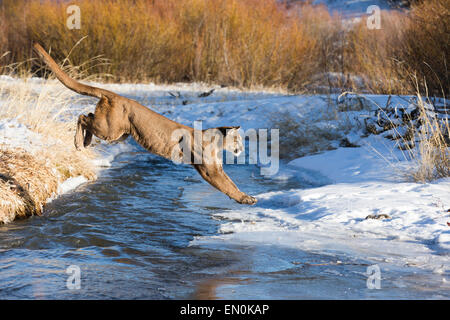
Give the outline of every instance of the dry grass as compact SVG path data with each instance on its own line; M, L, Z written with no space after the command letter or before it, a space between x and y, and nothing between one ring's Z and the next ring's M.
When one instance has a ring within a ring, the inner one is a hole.
M429 98L424 98L418 91L416 96L409 100L409 111L402 108L391 108L388 102L385 108L380 106L370 122L365 122L367 134L382 134L385 138L395 141L394 147L391 151L391 157L387 157L374 148L371 149L388 163L397 173L401 177L406 178L406 180L424 183L433 181L442 178L450 177L450 128L449 124L450 114L445 99L438 99L437 103ZM401 157L396 156L399 148L401 152ZM420 82L416 81L416 89Z
M393 94L415 94L417 89L416 82L419 78L419 90L424 93L428 89L430 95L445 96L450 92L450 87L448 69L449 58L450 30L447 22L450 18L450 2L446 0L430 0L415 4L406 12L383 12L381 16L381 30L367 30L364 20L349 31L348 38L349 50L353 52L351 62L348 69L352 73L363 75L367 78L367 85L370 92Z
M58 188L58 184L71 177L75 177L81 175L87 176L91 180L95 179L95 173L91 165L87 159L68 150L69 149L61 146L53 146L47 150L43 149L35 153L31 153L20 148L3 145L0 148L0 223L7 223L14 220L34 215L40 215L47 200L56 194Z
M88 74L114 75L102 80L174 82L198 81L244 87L278 87L295 91L325 91L326 87L337 86L346 90L393 94L415 94L415 87L409 76L412 72L427 84L433 94L445 95L449 92L448 61L450 34L448 27L450 4L445 0L432 0L413 5L410 12L381 12L381 30L368 30L365 16L359 24L342 24L340 17L330 15L325 7L305 5L288 9L282 2L274 0L136 0L132 2L108 0L93 1L81 0L76 2L81 11L81 29L69 30L66 26L68 2L45 0L40 1L4 0L0 8L0 52L10 52L2 59L7 64L19 61L28 61L20 66L27 70L33 69L31 44L35 41L52 50L52 56L62 62L68 55L71 65L81 65L80 69ZM81 64L92 57L102 58L94 67ZM329 75L333 72L341 75L337 83L331 82ZM73 51L74 44L86 37Z
M63 1L50 1L4 0L0 8L0 52L10 52L2 59L6 64L27 61L20 66L27 70L33 69L31 44L35 41L52 50L52 56L61 61L69 56L69 62L88 74L114 75L104 80L123 81L151 81L162 82L197 81L245 87L259 86L284 88L293 91L325 91L326 87L337 86L346 90L393 94L415 94L415 87L409 76L413 72L435 94L444 95L449 93L448 60L450 33L447 22L450 18L450 6L447 0L432 0L414 4L409 12L381 12L381 30L368 30L365 16L359 24L342 24L340 17L330 15L325 7L306 5L289 9L279 0L136 0L132 2L108 0L93 1L81 0L76 2L81 11L81 29L69 30L66 25L68 3ZM92 57L102 58L95 66L81 65ZM341 74L339 82L333 84L328 75L332 72ZM73 52L74 44L86 37ZM360 80L355 83L355 74Z
M389 94L409 94L413 93L413 88L407 80L408 71L404 60L398 56L402 45L402 34L409 20L408 16L401 12L382 12L381 29L368 30L365 19L358 24L346 33L348 46L347 51L347 65L346 69L351 74L362 75L364 83L363 89L370 92ZM351 83L346 87L352 91L360 91L361 87L354 83Z
M424 93L428 92L430 95L445 96L449 94L450 90L449 65L450 43L450 27L448 21L450 21L450 2L447 0L430 0L424 1L420 4L413 6L408 23L403 32L402 41L396 53L398 60L403 61L409 69L409 71L417 76L420 91ZM416 77L409 77L409 82L416 90Z
M71 177L82 175L92 180L96 178L95 170L90 160L96 156L90 148L79 152L73 147L73 140L76 121L75 116L71 111L71 105L75 103L82 103L84 99L76 98L70 91L65 89L55 80L47 80L37 84L29 78L18 81L10 81L0 80L0 95L2 103L0 110L0 119L14 119L23 124L30 130L40 134L42 140L29 145L24 145L24 149L13 145L2 145L0 149L0 223L6 223L15 219L42 213L42 208L48 198L52 197L57 190L58 184Z
M15 219L22 218L35 214L40 215L42 212L43 205L49 197L57 191L58 179L51 167L44 158L34 156L24 150L17 148L11 149L3 145L0 149L0 223L7 223Z
M68 56L75 43L83 37L88 36L70 55L71 64L78 65L94 56L102 56L109 59L110 64L100 64L90 69L89 73L114 74L114 81L141 81L150 79L158 82L202 81L249 87L253 85L275 86L301 86L314 69L314 65L303 63L311 60L317 53L316 41L306 33L306 25L274 0L188 0L184 1L170 0L137 0L132 2L107 0L97 1L81 0L76 3L81 8L82 26L80 30L69 30L66 26L66 3L51 1L19 1L5 0L0 10L0 52L10 51L7 62L24 61L31 58L30 44L34 41L40 42L45 48L52 48L52 56L60 61ZM32 69L31 62L23 66Z
M417 94L417 105L420 112L419 119L420 127L412 132L410 139L404 143L407 152L409 156L415 163L408 175L415 181L422 182L429 182L441 178L450 177L450 129L448 117L444 119L440 119L434 115L430 115L420 94Z

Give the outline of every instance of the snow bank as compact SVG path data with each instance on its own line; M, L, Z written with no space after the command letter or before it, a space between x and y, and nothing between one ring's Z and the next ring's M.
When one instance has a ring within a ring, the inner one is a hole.
M450 208L450 178L440 180L433 183L421 184L407 181L387 161L398 162L394 155L387 159L382 158L373 150L387 148L380 137L371 137L358 142L364 146L360 148L342 148L293 160L287 166L291 173L296 172L299 178L319 181L325 185L313 188L264 193L257 196L259 201L256 206L222 212L216 215L228 222L221 225L220 231L222 235L214 237L199 237L191 243L195 244L221 241L232 242L255 242L295 247L305 250L340 251L362 258L405 265L413 265L426 268L450 271L448 260L450 246L450 218L448 212Z
M24 125L20 123L17 119L0 119L0 144L3 144L16 147L19 147L31 152L46 146L46 143L42 140L40 135L30 130Z
M47 138L43 139L41 135L32 131L22 124L16 119L0 119L0 144L12 148L21 148L33 154L44 148L49 148L56 143L58 143L58 141ZM101 143L101 148L99 148L99 156L91 161L99 169L111 166L111 163L115 157L120 153L132 150L133 146L126 144L107 145L106 143ZM81 176L68 178L67 180L61 182L58 189L58 194L66 193L73 190L80 185L88 181L87 177Z

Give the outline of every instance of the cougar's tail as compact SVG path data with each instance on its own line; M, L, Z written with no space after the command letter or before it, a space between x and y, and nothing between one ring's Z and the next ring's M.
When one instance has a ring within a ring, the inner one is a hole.
M110 97L115 95L114 93L107 90L86 85L79 82L69 77L58 65L42 47L42 46L37 43L34 44L34 49L40 57L54 73L59 80L68 88L80 94L85 95L101 98L105 96Z

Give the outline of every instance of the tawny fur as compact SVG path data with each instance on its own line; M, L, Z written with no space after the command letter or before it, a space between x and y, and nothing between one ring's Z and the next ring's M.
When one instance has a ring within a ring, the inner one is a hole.
M76 148L86 147L91 143L92 135L109 142L123 140L130 135L142 146L151 152L167 159L173 159L174 148L179 148L179 141L172 141L174 131L182 129L191 136L192 152L191 159L193 159L195 150L193 146L194 136L194 129L171 120L145 107L133 100L121 96L110 91L83 84L71 78L65 73L61 69L39 44L35 44L34 48L40 57L49 67L60 81L68 88L80 94L96 97L100 99L96 106L95 114L79 115L74 143ZM219 146L209 155L204 153L202 158L210 161L203 161L199 164L192 165L207 182L237 202L244 204L255 204L257 199L240 191L224 171L221 161L215 161L218 153L222 151ZM202 144L202 151L206 146Z

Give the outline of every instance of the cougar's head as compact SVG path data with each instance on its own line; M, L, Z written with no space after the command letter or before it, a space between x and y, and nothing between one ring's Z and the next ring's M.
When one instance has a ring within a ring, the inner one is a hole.
M218 128L221 130L224 137L224 142L223 148L228 151L232 153L233 155L237 156L244 150L244 146L242 138L239 132L240 127L220 127L222 128Z

